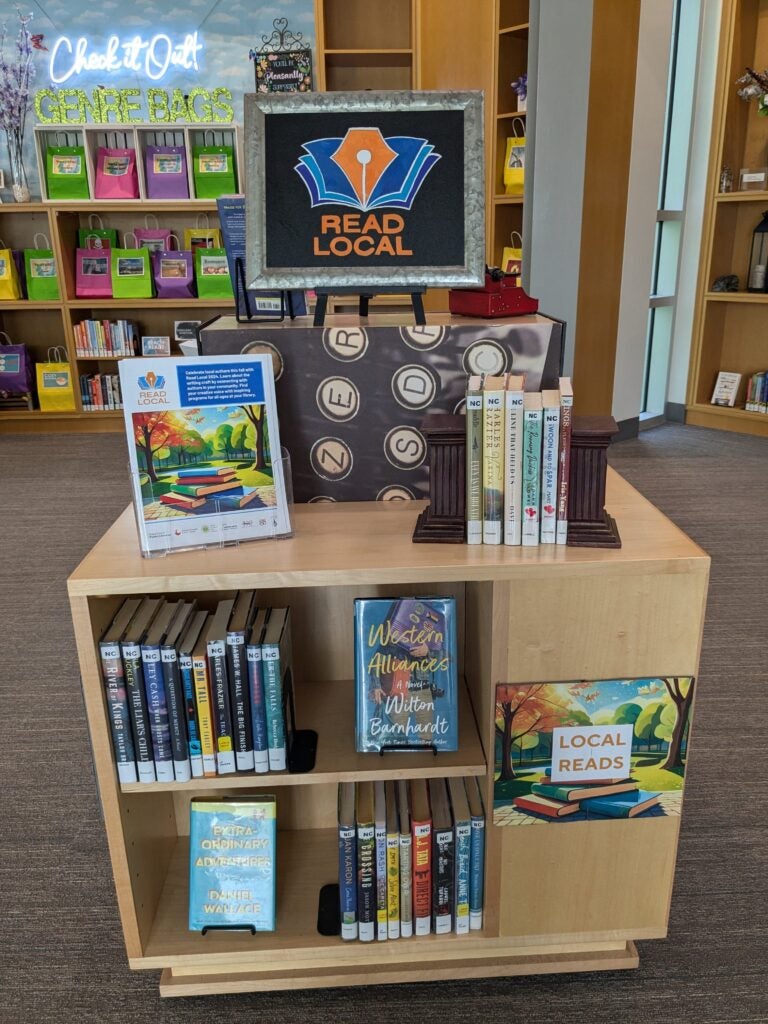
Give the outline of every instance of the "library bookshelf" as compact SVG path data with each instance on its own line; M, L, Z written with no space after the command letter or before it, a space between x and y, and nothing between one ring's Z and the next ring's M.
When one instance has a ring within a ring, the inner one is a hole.
M608 506L624 540L621 550L413 545L411 535L421 503L320 503L295 506L293 538L143 560L139 554L132 509L127 509L73 572L68 584L87 715L129 967L161 971L160 994L174 996L493 976L632 968L639 964L634 940L666 936L680 817L498 828L492 824L495 683L697 673L709 571L709 557L617 474L609 472ZM195 595L203 605L239 588L254 588L271 604L290 603L293 620L297 726L319 732L317 767L307 775L242 776L184 784L120 785L116 778L96 642L125 594ZM336 793L340 780L426 777L435 774L480 776L487 814L484 929L465 936L433 936L377 943L345 943L316 929L319 889L337 878ZM353 741L352 604L354 596L454 594L459 610L459 651L466 683L458 753L440 756L409 754L384 757L356 754ZM201 935L187 931L189 800L194 794L238 794L274 791L279 811L277 931L253 937L232 931Z

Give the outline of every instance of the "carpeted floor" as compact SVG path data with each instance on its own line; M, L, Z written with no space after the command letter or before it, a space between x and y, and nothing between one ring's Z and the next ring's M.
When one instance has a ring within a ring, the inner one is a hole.
M421 1021L521 1021L671 1024L768 1021L768 905L768 703L766 687L768 449L765 440L668 425L612 448L611 462L714 557L681 846L668 941L642 943L639 972L399 986L160 1002L155 973L131 973L126 965L88 745L65 589L65 577L129 500L124 440L118 435L0 437L2 514L0 549L0 1024L139 1024L321 1021L336 1024L376 1018L377 1024L417 1017Z

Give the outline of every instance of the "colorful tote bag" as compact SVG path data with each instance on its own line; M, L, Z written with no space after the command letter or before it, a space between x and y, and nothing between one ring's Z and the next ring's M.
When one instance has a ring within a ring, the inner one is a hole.
M99 147L97 151L97 160L95 190L95 199L139 199L138 175L135 149Z
M117 230L113 228L105 228L102 218L97 213L91 213L88 218L89 228L78 228L78 247L83 248L91 247L96 248L104 248L117 247L119 243Z
M207 214L200 214L196 219L196 227L184 229L184 249L195 250L199 248L222 248L222 238L220 228L210 228Z
M199 248L194 251L195 273L198 295L202 299L232 299L234 295L227 261L226 252L223 248Z
M133 232L138 247L148 248L151 252L171 249L171 230L159 228L157 218L152 214L146 214L145 219L145 226L141 228L135 228Z
M0 330L0 396L5 397L33 394L34 378L31 358L26 345L22 344L14 344L6 332Z
M222 195L235 193L237 190L234 163L234 147L226 145L205 145L193 147L193 176L196 198L215 199Z
M17 261L12 250L5 247L4 243L0 242L0 301L17 300L22 297L22 291L20 283Z
M55 257L48 238L43 233L35 233L33 240L34 248L25 250L24 254L27 289L29 299L35 301L58 301L60 297L59 281ZM38 239L42 239L43 245L39 246Z
M57 145L46 147L46 178L47 198L53 200L91 199L90 195L86 164L85 151L82 145Z
M112 288L114 298L153 298L153 282L150 263L150 251L145 248L132 248L110 249ZM124 240L127 246L130 233L126 232Z
M191 250L174 250L170 249L152 252L153 275L158 298L173 298L188 299L195 297L195 275L193 254Z
M85 246L76 250L76 274L75 289L77 298L112 298L112 286L110 248L105 248L98 246L103 240L95 236L87 236L85 240Z
M183 146L147 146L145 150L145 174L147 199L189 199L189 183L186 151Z
M502 254L502 269L505 274L512 275L515 279L514 283L519 287L521 283L522 263L522 237L519 232L513 231L510 237L511 245L504 246Z
M61 346L48 349L46 362L36 364L37 391L40 409L44 412L64 412L75 411L76 407L71 368L67 359L66 350Z
M503 180L506 195L522 195L524 190L525 148L526 144L525 129L522 119L514 118L512 122L513 136L506 139L506 149L503 173Z

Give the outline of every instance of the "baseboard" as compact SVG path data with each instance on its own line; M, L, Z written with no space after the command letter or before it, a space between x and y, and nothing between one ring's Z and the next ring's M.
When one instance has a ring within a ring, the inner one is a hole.
M632 439L637 437L639 432L639 416L635 416L621 421L617 421L617 425L619 429L617 434L612 439L612 443L617 443L626 440Z
M665 408L665 417L669 422L685 423L685 405L681 403L667 402Z

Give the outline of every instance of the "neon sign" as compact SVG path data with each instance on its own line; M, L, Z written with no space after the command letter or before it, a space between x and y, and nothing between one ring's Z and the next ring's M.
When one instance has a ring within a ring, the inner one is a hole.
M146 75L150 80L159 81L171 68L199 71L199 56L204 48L197 32L187 34L179 41L164 33L159 33L146 40L138 35L123 40L115 34L110 36L102 49L95 48L86 37L80 37L73 41L68 36L60 36L52 46L49 64L49 72L52 83L61 84L80 74L97 71L111 73L136 72Z

